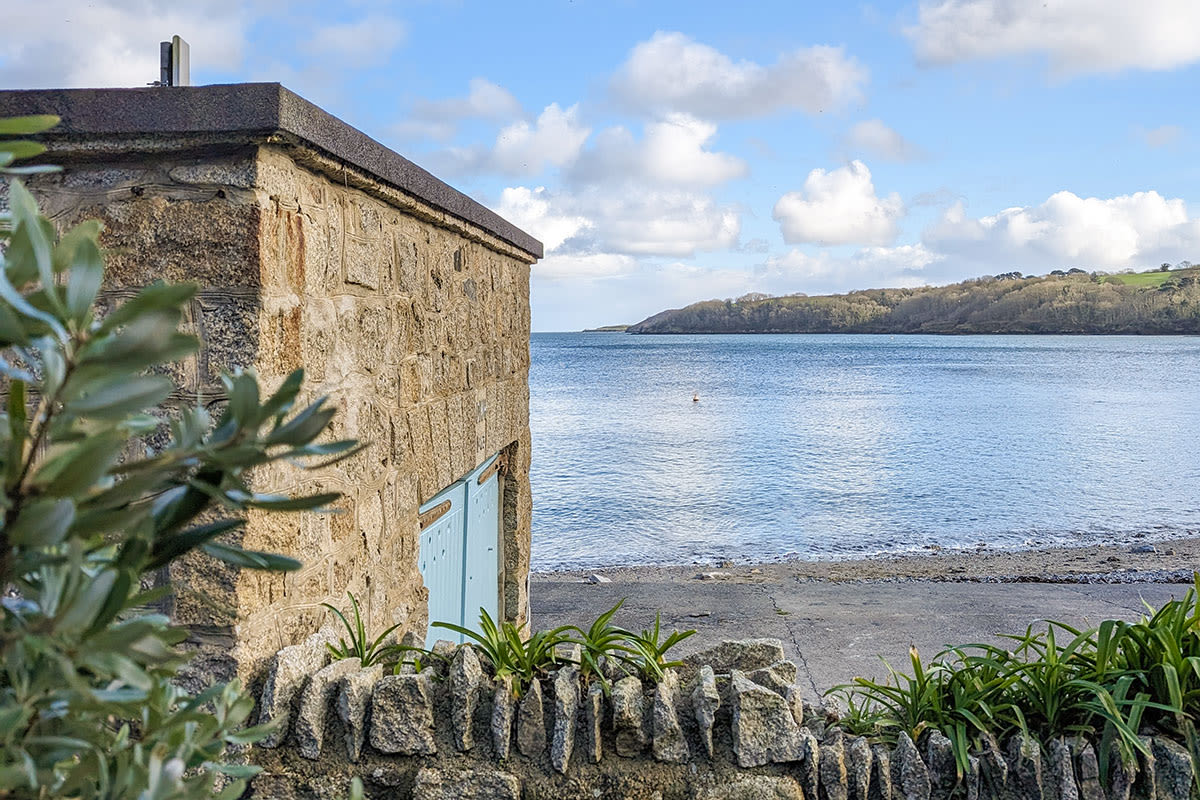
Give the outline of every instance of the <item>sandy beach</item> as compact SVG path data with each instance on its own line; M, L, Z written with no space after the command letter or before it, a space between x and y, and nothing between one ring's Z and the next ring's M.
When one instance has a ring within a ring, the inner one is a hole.
M790 658L799 664L802 682L814 697L856 675L884 675L881 657L897 667L905 666L910 645L928 657L949 644L1000 640L999 634L1018 632L1040 620L1052 619L1079 625L1093 625L1106 618L1134 619L1151 606L1182 596L1191 585L1193 570L1200 568L1200 537L1148 543L1138 540L1103 546L1015 551L955 551L838 562L791 562L756 565L645 567L533 574L529 590L536 628L586 623L618 601L625 602L615 621L632 628L650 625L659 612L665 627L698 631L680 649L685 653L728 639L770 636L781 639Z

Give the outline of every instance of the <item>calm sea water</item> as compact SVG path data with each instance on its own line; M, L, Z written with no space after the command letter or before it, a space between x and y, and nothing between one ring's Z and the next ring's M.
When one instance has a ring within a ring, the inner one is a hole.
M618 334L533 334L531 376L534 569L803 558L829 559L940 547L1015 547L1177 535L1200 530L1200 338L1160 337L762 335L758 336L637 336Z

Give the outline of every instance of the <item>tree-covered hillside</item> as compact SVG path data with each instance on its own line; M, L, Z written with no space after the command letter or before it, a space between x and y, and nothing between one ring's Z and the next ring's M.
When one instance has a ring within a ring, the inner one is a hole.
M1017 273L971 280L947 286L857 291L841 295L766 297L751 294L738 300L711 300L659 313L629 328L629 333L995 333L1200 334L1200 267L1155 274L1156 283L1128 279L1147 273L1116 276L1076 271L1040 277L1022 277Z

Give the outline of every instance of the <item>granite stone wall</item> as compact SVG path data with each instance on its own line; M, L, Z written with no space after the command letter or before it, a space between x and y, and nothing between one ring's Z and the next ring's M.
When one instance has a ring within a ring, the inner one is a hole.
M530 521L528 396L530 253L315 147L280 136L123 135L66 138L53 143L51 153L66 169L30 182L46 213L64 227L86 218L101 219L108 256L107 297L119 298L156 279L196 281L201 287L185 323L204 340L204 350L178 370L180 392L168 403L223 403L219 374L226 369L254 367L268 392L299 366L308 375L304 400L328 394L339 409L333 436L359 438L370 446L348 461L309 473L281 464L254 476L257 491L341 491L340 515L252 515L242 540L246 546L294 555L304 562L303 570L288 575L237 571L200 558L182 562L160 577L174 586L174 617L191 626L207 672L257 674L276 650L304 639L329 621L320 602L344 605L347 590L359 597L370 630L402 622L402 630L425 631L427 594L418 571L418 506L493 454L504 452L502 614L517 623L526 620Z
M779 639L731 641L691 655L655 684L612 669L605 685L580 673L577 644L555 671L516 694L512 676L495 677L485 656L468 645L455 648L445 641L433 649L447 660L433 658L419 673L413 666L362 668L356 659L329 661L320 635L277 654L258 705L262 721L274 721L277 731L247 756L265 770L251 784L252 797L306 800L344 797L353 777L362 779L368 797L452 800L487 798L566 800L661 800L693 798L700 800L1188 800L1195 797L1192 764L1186 748L1159 732L1146 731L1135 763L1123 763L1114 746L1107 759L1098 755L1107 743L1072 737L1041 742L1018 733L1002 741L983 733L960 772L949 737L929 727L913 738L903 731L884 740L854 734L852 721L842 720L835 708L807 701L797 683L797 665L786 660Z

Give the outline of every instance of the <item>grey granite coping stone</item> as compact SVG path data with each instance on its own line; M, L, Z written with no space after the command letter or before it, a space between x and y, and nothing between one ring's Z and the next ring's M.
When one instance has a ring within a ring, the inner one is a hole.
M439 209L479 227L536 258L543 257L543 244L473 199L440 180L427 171L353 127L277 83L244 83L181 87L147 87L141 88L0 90L0 116L55 114L64 120L56 130L38 137L50 144L56 139L120 135L238 134L249 140L282 133L361 169L387 183Z

